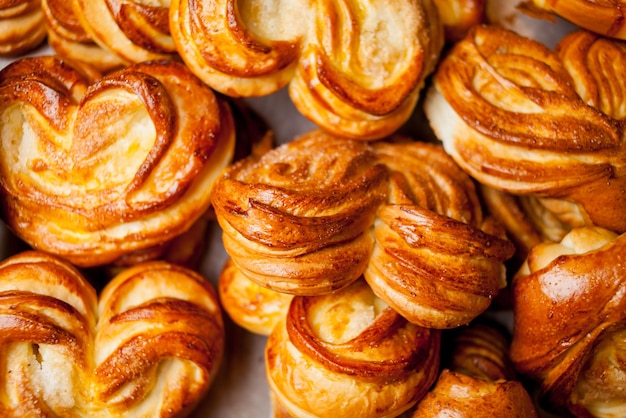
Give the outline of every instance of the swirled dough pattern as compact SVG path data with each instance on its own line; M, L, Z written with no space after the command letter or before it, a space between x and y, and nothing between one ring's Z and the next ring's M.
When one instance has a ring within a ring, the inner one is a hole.
M443 29L435 6L431 0L407 0L388 2L344 0L311 2L306 0L274 2L222 0L173 0L171 4L170 29L180 55L192 71L213 88L227 95L241 97L262 96L272 93L289 84L290 96L301 113L323 128L337 135L363 139L379 139L397 130L411 115L425 78L433 70L443 44Z
M190 227L209 207L212 183L222 169L231 162L234 145L234 130L229 108L181 64L158 61L131 66L92 82L65 62L53 57L21 59L0 72L0 117L2 122L0 160L3 218L8 226L33 247L60 255L81 266L92 266L108 263L134 250L149 248L178 236Z
M74 267L58 258L39 252L25 252L12 257L0 264L0 338L2 370L0 412L4 416L87 417L91 418L152 416L181 417L189 413L210 387L222 358L224 347L224 330L216 293L207 280L190 270L163 262L146 263L125 271L113 279L103 290L99 300L93 287Z
M269 336L265 350L266 372L271 391L278 405L293 416L304 417L332 416L339 418L359 416L365 418L396 416L410 408L423 396L436 377L439 364L440 331L420 327L408 322L377 298L363 280L358 280L349 286L334 293L315 297L296 296L291 303L287 316Z
M626 54L619 41L597 41L593 45L574 37L564 39L556 53L539 43L506 30L491 26L478 26L440 63L424 107L431 125L447 151L473 178L490 187L516 194L528 194L570 202L570 209L566 215L575 218L579 224L592 224L620 232L626 232L626 148L618 103L626 90L622 81ZM590 46L588 50L576 49L584 45Z
M299 295L318 295L345 287L363 274L378 296L411 321L420 325L446 328L466 323L488 307L492 299L505 284L503 262L512 255L513 247L491 220L483 217L479 202L471 181L438 146L400 139L396 142L378 142L373 145L331 136L320 131L312 131L257 158L245 159L228 168L215 184L212 203L223 232L223 243L234 264L248 277L262 286L281 292Z

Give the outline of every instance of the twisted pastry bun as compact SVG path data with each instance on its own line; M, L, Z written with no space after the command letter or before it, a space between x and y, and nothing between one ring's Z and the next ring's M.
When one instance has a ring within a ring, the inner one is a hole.
M111 51L100 47L87 33L79 21L73 9L71 1L55 0L41 0L41 5L44 15L46 24L48 44L59 56L70 60L83 62L105 73L122 67L125 63L115 54Z
M457 328L451 340L452 351L450 362L441 372L434 386L418 404L412 415L414 418L427 417L485 418L496 417L536 418L537 414L532 399L522 384L518 381L508 354L509 344L508 338L499 327L483 321L475 321L467 327Z
M578 224L592 224L619 232L626 232L626 192L626 147L624 143L622 124L612 115L585 103L576 90L568 70L575 65L573 61L564 63L556 54L537 42L504 29L492 26L478 26L463 40L459 42L440 64L424 106L430 124L447 151L463 169L478 181L496 189L515 194L532 194L542 198L560 199L570 206L566 217L577 219ZM588 69L597 81L602 77L612 78L613 64L621 68L625 54L609 61L591 58L588 63L600 64ZM618 77L603 85L615 88L601 94L613 94L610 104L615 102L623 91Z
M247 97L268 95L289 84L290 98L302 114L319 126L335 135L364 140L379 139L396 131L411 115L426 76L433 70L443 44L443 29L433 0L404 0L395 2L295 1L272 5L268 3L227 0L173 0L171 4L170 28L180 55L190 69L211 87L229 96Z
M284 319L294 295L279 292L262 287L245 276L229 258L221 271L218 281L218 289L222 307L231 319L239 326L251 332L259 335L268 336L279 322Z
M0 263L0 321L2 353L0 410L3 416L116 417L147 416L180 417L187 415L209 388L223 356L224 330L216 293L207 280L192 271L163 262L148 263L129 269L112 280L103 291L99 301L94 289L78 271L68 263L54 256L32 251L21 253Z
M358 280L345 289L326 295L311 297L296 296L291 303L286 319L280 322L268 338L265 354L267 379L276 403L290 415L298 417L377 417L396 416L412 407L426 392L435 379L439 365L440 331L420 327L406 321L372 293L364 280Z
M384 164L388 172L388 198L378 209L374 225L375 244L364 276L376 294L411 322L425 327L451 328L466 324L486 310L500 290L506 287L505 261L513 255L514 248L502 229L490 218L484 217L478 196L471 180L439 146L413 142L380 142L373 145L373 151L378 161Z
M46 28L40 0L13 0L11 1L3 1L0 5L0 55L5 56L17 56L32 50L43 43L46 37Z
M257 158L248 158L228 167L215 183L212 201L217 219L223 230L223 243L234 264L249 278L261 286L280 292L298 295L319 295L347 286L363 274L375 293L413 323L426 327L448 328L466 323L486 309L498 290L506 285L503 262L513 254L513 246L490 219L484 219L476 192L471 181L438 146L401 139L371 144L339 138L314 130Z
M54 57L37 57L17 61L0 72L0 117L2 123L0 161L3 219L16 234L34 248L59 255L80 266L93 266L107 264L132 251L153 247L182 234L209 209L212 183L224 167L232 161L234 142L233 121L228 107L182 65L172 62L153 62L134 65L108 75L93 83L66 62Z
M626 27L624 24L626 17L626 2L622 0L570 0L566 1L552 0L527 0L519 4L518 8L529 15L535 17L553 20L553 15L557 15L562 18L582 28L586 29L604 36L626 40Z
M626 369L623 362L626 312L626 237L597 227L586 227L572 230L560 243L541 244L533 248L525 264L513 281L514 330L511 348L511 357L517 370L537 382L542 395L547 404L565 410L578 417L612 417L626 415L626 400L624 388L626 384Z
M226 169L215 183L212 201L218 222L222 228L225 249L237 267L248 277L260 285L280 292L303 295L323 294L347 286L361 275L367 264L374 240L368 230L373 222L377 208L386 196L386 171L383 165L377 163L369 145L363 142L337 138L316 130L275 148L258 158L250 157L237 162Z
M71 0L72 9L82 27L92 40L101 47L118 56L124 64L137 63L152 60L169 60L178 58L177 48L172 39L169 28L169 1L148 2L137 0Z
M433 0L437 7L444 29L445 38L447 42L452 43L457 42L466 36L468 31L474 26L485 22L487 18L486 13L486 0Z

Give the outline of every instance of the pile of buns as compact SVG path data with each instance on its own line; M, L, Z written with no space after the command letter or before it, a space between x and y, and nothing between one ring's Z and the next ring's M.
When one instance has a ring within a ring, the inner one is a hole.
M226 318L243 330L265 338L264 365L273 417L535 417L539 416L626 417L626 140L624 136L626 52L621 1L519 2L518 15L568 20L574 29L551 47L489 19L494 2L474 0L329 1L238 2L233 0L151 2L103 0L13 1L0 8L0 53L12 59L0 72L0 218L25 251L10 249L0 265L0 416L177 417L193 415L212 385L229 351ZM284 88L295 110L316 127L275 144L272 129L241 98L266 97ZM227 259L212 278L202 268L211 223L215 225ZM53 53L41 55L35 49L46 41ZM409 122L421 117L415 131Z

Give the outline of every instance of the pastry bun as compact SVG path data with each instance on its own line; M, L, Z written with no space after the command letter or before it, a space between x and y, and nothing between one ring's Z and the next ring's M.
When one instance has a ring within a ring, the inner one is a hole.
M192 271L163 262L148 263L136 266L115 277L103 290L99 300L94 289L79 271L62 259L35 251L20 253L0 263L0 332L3 356L1 360L0 409L5 416L28 416L117 417L148 416L181 417L187 415L208 390L219 367L224 349L224 330L216 293L207 280Z
M363 275L375 293L410 321L426 327L447 328L466 323L485 310L500 289L506 286L503 262L512 255L514 248L494 222L483 215L478 197L470 179L439 146L400 138L371 144L336 137L315 129L261 156L244 159L227 168L215 183L212 201L217 220L222 228L224 246L232 261L243 274L261 286L280 292L298 295L319 295L345 287Z
M619 235L607 230L595 227L574 228L558 243L546 243L535 246L512 283L514 323L511 356L517 370L538 385L543 402L553 407L561 414L567 411L575 416L624 416L626 400L623 388L626 381L626 368L619 358L623 358L626 315L626 234Z
M508 355L509 343L508 336L497 326L482 320L477 320L468 326L455 329L450 339L451 354L449 362L442 370L434 386L418 404L412 415L413 418L430 417L481 418L499 417L524 418L537 418L537 413L531 397L516 376L515 371Z
M222 169L232 161L235 137L230 108L182 65L174 62L156 61L132 65L92 82L68 62L55 57L36 57L18 60L0 71L0 116L2 123L0 162L0 186L2 190L2 213L4 221L17 235L34 248L59 255L80 266L93 266L107 264L133 251L152 247L170 240L188 230L209 208L212 184Z
M234 97L255 97L268 95L288 85L291 99L300 112L317 125L335 135L364 140L379 139L396 131L412 114L425 79L433 69L443 45L443 29L433 0L405 0L392 2L315 2L249 3L232 0L172 0L170 28L180 56L194 73L215 90Z
M322 416L362 418L396 416L411 408L426 392L435 379L439 365L440 331L420 327L406 321L372 293L363 279L356 281L348 287L327 295L311 297L298 296L294 297L285 320L281 321L268 338L265 354L267 379L275 402L280 410L294 417Z
M626 53L620 41L598 40L594 43L587 39L578 42L572 37L563 40L556 52L535 41L498 26L475 26L467 37L456 44L439 66L425 100L424 108L430 124L447 151L463 169L479 182L496 189L515 194L562 200L570 206L563 219L574 219L577 224L601 226L619 233L626 232L626 156L620 112L624 89L619 72L626 67Z

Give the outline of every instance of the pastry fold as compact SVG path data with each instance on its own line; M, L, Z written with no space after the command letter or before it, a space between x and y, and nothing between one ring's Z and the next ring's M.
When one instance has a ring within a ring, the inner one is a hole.
M588 41L573 37L564 39L555 52L539 43L496 26L477 26L442 60L426 99L424 108L431 126L447 151L463 169L479 182L496 189L515 194L531 194L541 198L559 199L571 205L564 215L581 224L591 224L620 232L626 231L626 150L619 104L625 90L621 75L625 63L623 45L618 41L597 40L592 47Z
M126 63L112 51L97 44L85 30L74 11L72 1L56 0L41 0L41 6L44 13L48 43L53 50L60 56L70 60L84 62L105 73L121 67Z
M170 240L186 231L209 208L212 183L222 169L232 161L234 145L234 126L229 108L181 64L158 61L133 65L93 81L67 62L54 57L37 57L20 60L6 67L0 74L0 116L2 120L0 163L0 186L2 190L2 215L7 225L32 247L59 255L80 266L93 266L109 263L130 252L151 247Z
M411 116L425 79L433 69L443 45L443 30L436 7L431 0L405 0L392 2L358 1L294 1L277 3L257 2L244 2L233 0L174 0L171 4L170 28L180 55L192 71L214 89L230 96L249 97L268 95L288 85L291 99L302 114L324 129L336 135L359 139L379 139L396 131Z
M124 64L137 63L152 60L169 60L178 58L177 49L170 34L169 23L169 1L113 0L70 0L72 10L80 25L93 41L102 48L115 54Z
M626 311L626 258L626 237L600 228L585 227L573 229L558 243L548 243L535 246L529 255L526 263L513 281L514 332L511 347L511 357L517 370L537 383L548 404L568 411L575 416L589 416L604 417L624 415L626 402L623 389L626 383L625 352L624 344Z
M145 416L181 417L187 415L208 390L220 364L224 348L224 330L216 292L207 280L190 270L163 262L144 263L127 270L115 277L103 290L99 299L94 289L80 272L68 263L54 256L32 251L16 255L0 263L0 349L3 353L0 368L2 374L0 410L4 416L118 417Z
M0 5L0 55L11 57L18 56L34 49L43 43L46 37L46 28L44 16L41 5L41 0L14 0L12 1L3 1Z

